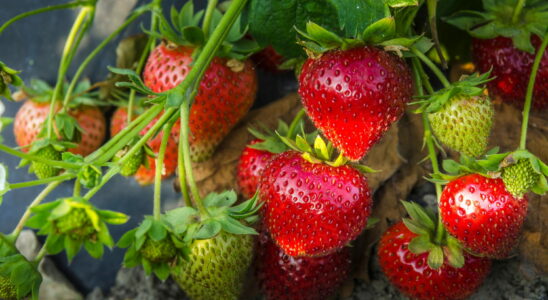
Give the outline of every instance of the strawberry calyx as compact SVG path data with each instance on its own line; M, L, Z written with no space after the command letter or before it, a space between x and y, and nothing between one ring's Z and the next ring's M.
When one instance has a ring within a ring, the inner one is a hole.
M30 210L35 214L27 221L26 225L32 228L39 229L38 235L47 235L45 246L48 254L56 254L64 250L65 251L70 262L83 246L90 255L95 258L102 257L104 250L104 246L111 248L114 244L106 223L118 225L123 224L128 221L128 216L122 213L106 210L100 210L96 208L87 200L81 197L73 197L69 198L62 198L52 202L39 205Z
M442 164L443 168L448 174L442 174L432 175L431 181L437 183L445 184L452 180L467 174L475 173L488 178L502 178L508 191L518 198L530 191L543 196L548 190L548 166L535 155L526 150L518 150L511 152L498 153L499 149L496 147L487 152L483 158L475 159L462 153L459 162L452 160L444 160Z
M294 140L279 135L279 138L290 148L301 153L303 158L307 161L314 164L323 163L333 167L337 167L349 164L363 173L373 173L378 171L368 167L351 161L341 152L335 157L334 148L331 142L326 143L320 135L316 133L310 134L297 135Z
M15 246L15 235L5 235L0 232L0 299L25 299L32 296L32 299L38 299L38 291L43 278L37 269L37 263L33 261L29 261L19 252Z
M415 44L424 44L427 39L420 36L402 37L397 34L395 17L387 16L375 22L366 27L364 31L351 38L342 37L335 33L311 21L307 22L305 30L295 29L305 39L299 42L305 49L308 56L312 58L317 58L326 52L336 49L340 49L345 50L366 45L375 45L383 48L387 51L392 51L397 53L399 57L403 56L402 51L406 51ZM425 51L429 49L421 49Z
M452 266L456 268L461 268L464 264L463 248L460 244L457 239L444 232L440 239L436 237L436 223L434 213L425 209L418 204L413 202L402 201L403 206L409 214L409 218L403 218L403 222L408 229L418 235L411 240L408 247L410 251L415 254L420 254L428 252L427 262L430 268L435 269L439 269L446 261Z
M147 275L154 274L162 280L166 280L169 276L170 270L179 258L185 258L188 252L188 248L181 237L181 235L168 219L168 214L164 214L159 220L151 216L146 216L142 223L137 227L125 233L120 239L117 244L118 247L127 248L123 262L124 266L129 268L142 265Z
M260 141L251 145L248 145L248 147L258 150L266 151L277 154L284 152L290 149L286 143L279 136L289 139L295 139L298 133L300 132L304 134L304 123L302 119L304 115L304 110L301 110L295 117L289 126L283 120L278 120L278 125L275 131L270 130L267 126L260 125L261 131L251 127L248 128L249 132Z
M12 94L9 86L13 86L17 87L23 85L23 80L17 75L21 72L10 68L7 65L0 61L0 96L2 96L9 100L13 100Z
M171 24L161 13L155 12L159 19L159 32L144 31L152 36L162 40L169 49L174 49L180 46L199 48L207 43L207 37L210 36L219 23L223 15L219 9L215 9L212 15L208 33L198 26L201 21L204 14L203 9L195 13L193 2L189 1L178 11L172 7L170 14ZM248 28L241 26L241 17L238 17L218 51L216 56L240 60L244 60L252 54L260 50L260 48L256 42L246 37Z
M472 11L461 11L446 19L446 22L468 32L472 37L483 39L491 39L500 36L511 38L515 47L523 51L533 54L535 51L531 41L531 35L537 35L543 37L548 28L548 5L542 1L534 0L525 2L523 7L516 7L517 0L502 0L498 1L488 0L483 0L484 12Z
M415 113L421 113L425 112L430 113L434 113L439 111L456 96L468 96L470 97L483 95L485 90L485 84L493 79L490 76L491 71L481 74L477 73L467 76L462 76L459 81L451 83L451 86L443 88L426 97L422 100L411 103L411 105L416 104L420 105L418 109L414 110Z

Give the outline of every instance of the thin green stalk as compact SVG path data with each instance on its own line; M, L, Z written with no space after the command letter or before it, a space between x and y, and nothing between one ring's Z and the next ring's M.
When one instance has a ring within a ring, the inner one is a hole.
M435 49L439 57L441 62L444 69L447 69L447 63L441 49L438 33L437 28L437 19L436 15L437 9L437 4L438 0L427 0L427 7L429 19L430 29Z
M85 162L93 162L106 155L108 151L113 148L117 149L115 152L124 147L127 143L120 142L123 138L128 137L132 138L145 127L162 111L163 107L160 105L154 105L134 120L126 127L123 129L100 148L85 158ZM111 158L108 156L107 160Z
M33 260L33 262L37 264L47 255L47 250L45 242L44 244L41 248L37 255Z
M189 99L193 99L193 95L197 94L197 89L201 80L211 61L214 57L231 28L245 6L247 0L233 0L224 16L222 18L210 37L208 41L204 46L200 54L195 61L193 66L189 73L183 82L177 86L175 92Z
M0 151L4 152L9 154L20 158L38 162L44 163L48 165L65 169L76 169L80 168L80 165L63 161L52 160L37 156L16 150L2 144L0 144Z
M75 180L74 184L73 193L73 197L80 197L81 193L81 185L80 180Z
M60 63L57 79L56 87L54 88L52 97L50 101L50 108L47 121L47 137L51 139L53 134L53 117L55 109L55 104L61 92L63 85L63 81L65 76L68 69L70 62L66 61L68 56L69 58L73 48L77 48L75 41L77 40L78 34L81 28L85 25L85 21L90 14L94 13L95 7L93 6L84 6L80 11L73 25L67 38Z
M73 178L77 176L75 175L70 173L66 173L58 176L41 179L36 180L17 183L13 183L9 184L10 189L16 189L23 188L40 185L47 184L58 181L65 181Z
M183 151L183 145L182 140L180 140L178 146L178 172L179 182L183 199L186 207L192 207L192 202L191 202L187 184L186 173L184 161L184 156L182 155Z
M414 47L412 47L411 50L413 54L417 57L432 70L432 71L444 86L444 87L448 87L451 85L441 70L427 57L424 54Z
M79 79L86 68L93 59L123 30L145 12L145 10L140 10L133 14L117 29L112 33L97 46L86 58L79 67L76 72L69 86L63 101L63 110L67 107L69 101L70 101L72 93L77 85Z
M515 24L519 21L519 17L525 4L525 0L518 0L514 9L512 17L512 23Z
M195 207L203 214L207 216L210 214L205 208L202 201L197 185L194 178L191 161L190 155L189 134L189 128L188 124L189 118L189 105L185 102L181 107L180 116L181 114L181 122L180 139L179 141L182 145L182 151L178 154L183 156L183 161L185 169L187 181L189 185Z
M160 147L156 161L155 169L154 188L154 197L153 214L155 220L160 220L161 214L161 196L162 174L166 149L174 122L170 122L165 124L163 128L163 134L161 142Z
M205 35L206 39L208 37L210 29L213 14L217 6L218 0L209 0L208 3L205 14L203 24L203 31Z
M546 48L548 43L548 32L543 38L542 43L538 49L533 65L531 72L530 78L528 84L525 98L525 102L522 114L523 115L519 148L523 150L526 149L526 144L528 124L530 111L533 99L533 94L535 82L539 67Z
M142 147L147 143L147 142L178 110L171 108L166 110L164 114L140 140L134 145L131 148L118 162L118 165L122 165L131 157ZM107 172L102 178L100 184L89 190L84 196L85 199L88 200L94 195L115 175L119 172L119 168L115 167L111 167Z
M57 10L72 8L80 6L93 4L94 1L86 0L88 1L75 1L67 3L56 5L49 6L30 11L22 13L14 17L3 24L0 28L0 34L9 26L13 23L24 18L42 13Z
M428 152L429 159L432 165L433 173L438 175L441 174L440 171L431 129L429 121L426 113L424 112L422 116L424 135L424 139ZM421 65L417 58L412 59L413 70L413 74L415 81L415 86L418 96L421 97L424 95L423 86L423 79L426 75L423 70ZM439 243L442 241L445 231L444 227L442 223L441 216L438 215L438 224L436 228L436 232L435 241ZM436 198L439 206L439 204L442 191L441 183L435 183L436 194Z
M303 109L301 109L296 115L292 121L290 125L287 133L287 137L290 138L292 137L296 129L299 122L303 117L306 113L307 112Z
M23 229L27 220L28 220L31 214L31 209L36 206L40 204L46 197L47 195L53 191L56 187L62 183L62 181L56 181L58 182L53 182L51 183L43 190L40 193L31 203L27 208L12 234L17 240L17 238Z

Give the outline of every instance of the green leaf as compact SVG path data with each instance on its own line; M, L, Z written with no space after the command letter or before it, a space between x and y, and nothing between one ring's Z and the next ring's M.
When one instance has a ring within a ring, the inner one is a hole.
M403 218L402 220L408 229L412 232L419 235L428 235L429 233L428 229L426 228L422 225L418 223L417 222L407 218Z
M395 36L396 30L396 25L394 17L387 17L382 19L381 19L370 25L365 29L362 35L363 40L369 43L376 44L391 39Z
M209 239L213 237L219 233L222 227L221 223L219 221L210 219L210 220L205 221L195 234L194 234L193 238L196 239Z
M424 235L420 235L412 239L408 246L409 249L412 253L417 254L421 254L426 252L433 248L435 246L432 242L431 244L429 237Z
M193 45L199 46L203 44L204 44L205 38L203 31L199 27L193 26L188 26L183 29L182 32L183 37L187 40Z
M393 8L398 8L410 6L418 6L419 2L418 0L384 0L385 4Z
M152 227L153 221L150 217L146 217L142 223L137 229L137 230L135 234L136 238L139 238L145 235L149 230Z
M443 264L444 260L443 249L439 246L434 246L430 251L427 260L429 267L435 270L439 269Z
M435 230L436 226L434 222L422 207L418 204L414 202L401 201L412 220L418 224L426 228L432 232Z
M182 235L186 231L188 226L197 215L197 211L191 207L180 207L166 212L165 217L166 222L170 224L173 228L174 233L177 235Z
M126 248L130 246L133 242L135 239L135 233L137 230L136 228L127 232L118 240L117 245L118 247L122 248Z
M340 29L339 23L338 12L332 1L326 0L293 0L275 1L251 0L246 9L244 14L250 27L250 33L257 41L262 46L272 45L276 51L287 59L304 56L303 50L297 43L297 36L295 28L304 29L307 22L311 21L327 29L336 33Z
M346 37L355 38L369 25L389 15L388 9L383 1L375 0L329 0L333 4L337 11L340 27L344 32Z

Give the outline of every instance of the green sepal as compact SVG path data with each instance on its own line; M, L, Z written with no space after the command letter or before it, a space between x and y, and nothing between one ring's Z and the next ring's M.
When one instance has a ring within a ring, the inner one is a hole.
M451 236L449 236L445 239L447 240L447 245L444 249L445 255L447 258L448 263L452 266L456 268L460 268L464 266L465 260L462 247L457 239Z
M451 99L457 95L476 96L482 95L484 90L484 85L491 80L490 75L491 71L482 74L476 73L462 78L458 81L451 84L451 86L444 88L421 100L413 103L414 104L420 104L420 107L413 112L417 113L421 113L425 112L430 113L434 113L442 109L445 105Z
M144 95L155 96L162 95L154 92L147 87L144 83L141 78L134 70L128 69L118 68L107 66L107 69L114 74L126 76L131 81L125 82L120 81L116 83L116 87L130 88Z
M517 1L513 0L483 0L484 12L470 11L461 11L444 20L452 25L468 32L471 36L482 39L491 39L500 36L511 38L515 47L523 51L533 54L536 51L531 42L531 35L544 36L548 28L548 5L539 1L525 1L525 5L520 13L514 23L513 16Z
M16 298L21 299L29 297L34 300L38 300L38 292L42 279L41 274L38 272L36 263L30 262L16 249L14 236L6 236L2 233L0 233L0 276L9 279L10 283L15 287L16 293Z
M68 105L69 108L76 108L82 105L95 106L104 106L109 105L108 103L100 100L98 92L90 91L92 88L91 82L87 78L79 81L72 92L72 97ZM49 103L53 95L53 88L45 81L38 79L31 79L30 84L21 88L24 92L32 101L40 103ZM64 98L69 87L69 83L65 81L62 86L61 92L55 100L60 102Z
M23 80L17 75L21 72L10 68L7 65L0 61L0 96L2 96L9 100L13 100L9 86L14 86L18 87L23 85Z
M418 204L414 202L401 201L404 207L413 221L425 228L429 231L434 231L436 227L435 223L431 218L429 214Z
M385 3L389 6L393 8L401 8L409 6L418 6L419 4L419 0L384 0Z
M406 218L403 218L402 220L403 222L410 231L418 235L429 235L430 233L430 231L423 225L414 220Z
M380 219L375 217L369 217L367 221L367 224L365 229L371 229L375 227L380 221Z
M433 249L435 246L430 240L429 236L423 235L419 235L411 240L411 241L408 245L409 250L413 253L416 254L421 254L429 251Z
M213 219L209 219L204 221L196 232L193 237L193 239L208 239L212 238L218 234L221 230L222 229L221 222L218 220Z
M396 33L396 23L394 17L385 17L368 26L361 35L361 39L365 42L371 44L377 44L394 38Z
M81 168L77 175L78 180L79 180L82 185L83 186L89 189L90 189L100 184L100 183L102 179L102 172L101 167L91 164L86 164Z
M443 265L444 261L444 256L442 248L439 246L435 246L431 248L428 255L427 262L430 268L436 270L440 268Z

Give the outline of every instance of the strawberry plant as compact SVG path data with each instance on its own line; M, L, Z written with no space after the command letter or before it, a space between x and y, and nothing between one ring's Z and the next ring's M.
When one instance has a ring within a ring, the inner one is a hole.
M377 253L384 275L405 295L419 299L460 299L468 297L481 285L489 271L492 259L503 259L514 253L527 212L528 192L543 194L548 190L548 166L526 148L530 109L545 107L548 65L546 61L548 7L539 0L482 0L484 11L454 12L442 20L472 34L472 52L479 72L450 81L445 77L452 50L441 46L437 12L453 6L437 7L437 0L302 0L280 1L254 0L208 1L205 10L195 11L192 0L164 14L160 0L135 8L123 23L74 67L74 58L94 19L98 0L86 0L50 6L13 17L0 27L0 34L22 18L59 9L79 9L78 14L67 36L53 87L38 79L25 83L17 70L0 61L0 95L8 101L25 99L12 123L18 147L7 146L0 138L0 150L19 159L38 179L11 183L7 168L0 164L0 201L13 190L45 184L44 189L34 198L11 233L0 233L0 299L37 298L42 278L36 267L45 256L65 252L70 261L83 249L95 258L102 258L105 247L125 248L124 267L139 267L165 281L170 275L191 299L238 299L242 295L248 270L255 256L259 284L268 299L319 299L334 295L351 272L351 246L364 230L373 228L375 206L368 176L376 171L360 162L407 111L421 115L426 149L438 200L438 214L409 202L401 203L410 216L390 227L380 240ZM238 122L245 118L256 97L259 82L251 56L277 70L294 68L303 108L289 124L280 121L277 129L249 129L256 138L246 146L234 171L241 198L231 189L204 194L197 184L194 172L199 162L208 161ZM115 242L108 226L127 223L128 215L94 206L96 194L117 174L132 177L142 185L153 184L152 212ZM151 19L145 45L133 63L111 68L108 81L94 84L81 79L92 60L130 24L147 13ZM519 147L513 151L487 150L494 123L496 98L522 105L523 115ZM36 257L29 260L17 251L15 242L25 227L34 228L46 241ZM162 180L177 173L184 206L162 211ZM62 184L73 184L73 193L44 204L47 196ZM110 120L110 136L105 142L107 123L102 108L115 103L118 107ZM437 153L447 149L460 155L459 161L445 160L440 164ZM257 220L262 224L260 242L255 244ZM13 120L0 117L0 131ZM116 101L105 101L103 86Z

